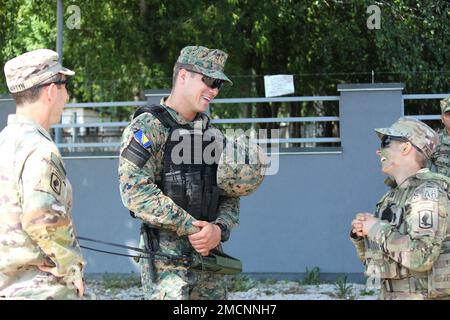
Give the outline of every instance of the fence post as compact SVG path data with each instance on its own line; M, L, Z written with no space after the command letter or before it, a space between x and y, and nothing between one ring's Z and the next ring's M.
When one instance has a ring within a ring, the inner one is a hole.
M15 112L15 104L13 99L8 95L0 95L0 130L2 130L7 124L7 119L9 114L14 114Z
M376 149L380 147L380 142L373 128L388 127L403 115L402 110L402 91L405 85L401 83L379 83L377 84L342 84L337 86L337 89L340 93L340 128L341 144L343 151L343 156L347 161L350 164L346 170L349 177L352 181L352 189L357 190L367 190L368 184L372 184L380 195L385 192L386 187L383 183L385 176L381 175L379 158L375 153ZM375 203L377 196L366 192L358 192L358 196L366 198L369 203ZM353 208L359 210L362 208Z
M338 85L337 90L341 93L340 100L340 121L342 145L343 148L351 148L358 151L365 152L371 150L378 145L376 136L373 129L390 125L398 119L402 114L402 91L405 85L401 83L379 83L377 84L344 84ZM346 144L349 140L352 144ZM345 150L346 152L352 150Z

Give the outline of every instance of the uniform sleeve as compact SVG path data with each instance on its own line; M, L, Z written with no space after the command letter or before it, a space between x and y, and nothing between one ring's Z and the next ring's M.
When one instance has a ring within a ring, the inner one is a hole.
M423 272L431 269L432 266L439 256L441 247L446 234L447 224L447 193L436 183L430 181L419 186L414 192L410 200L410 207L406 206L408 211L405 218L406 229L406 233L401 234L397 229L385 221L379 220L369 231L368 238L379 244L387 255L395 261L407 268L413 271Z
M366 252L366 248L365 244L364 237L360 237L355 234L354 235L350 229L349 237L355 247L359 259L365 264L366 262L365 254ZM379 212L380 208L388 195L390 194L390 191L383 196L377 204L376 207L376 212ZM386 178L384 182L384 183L392 188L396 186L396 183L390 178Z
M216 218L215 223L221 223L227 226L228 230L231 230L239 224L240 198L234 197L220 196L219 200L218 215L217 220Z
M355 235L350 231L350 239L354 245L357 252L358 257L364 264L365 262L365 248L364 239L363 237L359 237Z
M163 147L165 141L162 135L159 121L154 120L147 123L139 120L134 122L125 130L122 138L121 155L119 159L119 184L122 201L125 207L134 213L136 217L152 225L176 232L180 236L189 235L197 232L200 230L191 223L196 220L183 209L177 205L159 189L155 182L155 176L157 163L156 159L158 151ZM127 149L136 153L137 157L127 156ZM136 119L141 119L152 116L146 114Z
M55 274L63 276L64 280L68 283L82 278L82 274L85 263L82 256L81 251L75 236L70 209L72 204L68 204L72 196L67 194L65 174L61 169L60 163L54 163L59 157L49 149L41 148L31 154L25 162L21 177L22 184L23 210L21 217L22 228L47 256L49 264L54 267Z

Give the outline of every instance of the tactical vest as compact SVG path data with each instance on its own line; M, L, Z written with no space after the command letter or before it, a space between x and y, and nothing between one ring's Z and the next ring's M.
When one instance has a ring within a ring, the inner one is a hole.
M185 210L196 219L203 220L210 222L215 220L217 217L219 194L216 178L217 166L217 161L205 161L204 153L207 146L210 154L214 158L220 155L223 149L221 144L215 141L215 136L204 138L209 125L209 120L205 128L194 128L187 124L180 124L176 122L165 108L159 105L152 105L139 108L133 115L133 119L143 113L148 112L160 121L163 126L169 129L169 135L165 145L163 161L163 171L161 175L161 181L155 182L165 195L169 197L179 206ZM216 143L217 148L208 147L212 143ZM215 154L217 150L219 154Z
M428 298L436 298L446 296L450 296L450 218L447 216L447 225L446 236L441 248L441 253L431 270L424 272L414 272L404 267L384 254L381 247L377 243L365 238L365 256L368 262L367 266L366 275L370 277L386 280L385 285L390 288L392 292L404 292L410 296L415 294L415 287L419 286L427 288L428 292L421 292L427 294ZM405 203L408 198L423 181L437 181L441 183L447 193L448 207L450 208L449 194L450 190L450 179L442 175L427 171L427 172L415 174L420 183L414 183L407 188L402 192L396 192L393 190L385 195L378 204L375 216L382 220L389 221L402 235L407 233L404 212ZM398 296L398 298L408 298L405 296ZM446 215L450 213L448 208Z

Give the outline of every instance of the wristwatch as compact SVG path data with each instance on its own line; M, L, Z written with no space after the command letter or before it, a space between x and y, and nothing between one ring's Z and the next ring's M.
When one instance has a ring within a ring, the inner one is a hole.
M221 229L221 242L224 242L228 240L230 236L230 232L227 227L227 226L221 223L213 223L216 225Z

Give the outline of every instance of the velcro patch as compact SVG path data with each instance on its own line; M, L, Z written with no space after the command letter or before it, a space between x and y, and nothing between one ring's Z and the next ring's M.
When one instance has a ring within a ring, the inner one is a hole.
M420 189L414 192L412 201L421 200L427 200L436 201L438 198L439 193L437 188L433 187L425 187L427 188Z
M423 211L419 211L419 227L423 229L429 229L433 227L433 218L432 211L428 210L421 210Z
M52 172L50 180L50 186L52 189L58 196L61 195L62 184L62 180L61 179L56 173Z
M134 137L137 142L142 146L147 149L152 145L152 143L150 139L141 131L143 130L138 130L134 133Z

